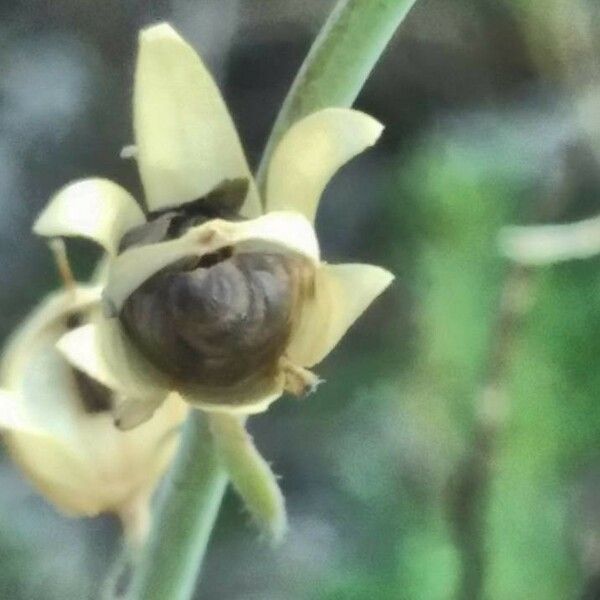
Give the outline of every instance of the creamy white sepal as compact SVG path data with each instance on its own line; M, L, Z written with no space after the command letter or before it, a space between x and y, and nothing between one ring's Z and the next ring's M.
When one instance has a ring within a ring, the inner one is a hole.
M383 131L383 125L372 117L359 111L342 108L328 108L312 114L294 124L283 137L273 154L268 171L266 202L266 208L268 212L276 210L294 210L303 214L313 223L320 198L326 186L338 169L355 156L375 143Z
M350 327L374 300L378 296L389 286L393 279L393 275L384 269L376 266L360 264L347 264L333 265L323 264L316 273L315 280L314 296L305 300L300 318L293 332L286 354L291 361L305 367L310 367L320 362L337 344Z
M0 431L4 429L15 431L24 431L35 432L37 429L27 415L23 404L15 394L7 390L0 389Z
M164 23L144 29L139 35L139 48L134 87L134 129L138 163L149 209L156 210L177 206L203 197L227 179L247 178L251 183L243 215L252 218L260 215L260 204L236 129L222 96L211 75L193 48L183 40L170 25Z
M216 219L191 229L178 239L139 247L125 251L112 262L103 296L111 314L118 314L128 296L155 273L182 258L193 256L199 257L229 246L233 247L235 252L272 252L293 254L302 256L316 264L319 259L319 248L314 229L307 219L297 213L283 211L270 213L253 220L233 222Z
M36 220L33 229L36 234L48 237L67 236L78 236L90 239L98 243L110 254L116 254L121 237L130 229L146 222L143 213L133 197L122 187L106 179L92 178L72 183L58 191L51 199L46 207Z
M39 339L41 335L48 336L56 329L64 331L67 314L88 310L100 302L102 288L98 286L78 286L73 290L62 290L49 294L15 332L8 339L2 351L2 359L0 363L0 377L3 386L13 389L18 389L22 384L22 375L28 371L27 366L31 360L32 349L41 343Z
M113 415L115 424L120 430L125 431L135 428L151 419L158 408L162 405L164 398L162 395L155 395L142 399L116 395Z
M74 329L61 337L57 344L57 348L73 366L117 393L152 404L157 402L157 396L164 399L170 386L168 379L164 376L144 358L129 340L117 319L98 318L93 322Z

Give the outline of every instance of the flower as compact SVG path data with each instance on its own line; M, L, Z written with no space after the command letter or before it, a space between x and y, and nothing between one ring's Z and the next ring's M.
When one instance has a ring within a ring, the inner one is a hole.
M71 515L94 516L103 512L112 512L120 516L131 542L142 542L148 523L148 507L151 494L174 453L177 438L176 429L186 415L186 405L175 396L168 398L151 421L130 432L122 432L115 427L108 408L112 393L72 367L55 348L56 341L71 327L98 307L100 288L91 286L78 286L72 289L56 292L44 300L10 339L3 353L0 370L0 427L9 452L38 490L61 510Z
M197 408L246 415L263 411L286 390L300 395L320 380L308 370L325 357L364 310L392 282L392 275L380 267L358 264L331 265L322 261L313 225L319 200L328 181L344 163L377 141L383 127L371 117L356 110L329 108L312 114L291 126L275 150L269 165L263 208L232 120L215 83L195 52L167 23L141 31L133 100L135 144L133 148L145 194L145 212L125 189L105 179L88 179L70 184L57 193L35 223L34 231L45 236L84 236L98 242L106 251L107 279L103 292L105 314L63 336L57 346L74 366L117 393L116 423L127 429L147 420L173 390Z

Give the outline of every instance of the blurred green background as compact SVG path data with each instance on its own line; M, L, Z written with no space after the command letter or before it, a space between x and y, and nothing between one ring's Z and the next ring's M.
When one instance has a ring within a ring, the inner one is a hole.
M355 105L387 124L380 146L345 167L326 191L317 222L326 260L374 262L392 270L398 278L317 371L328 382L307 400L284 399L249 424L257 443L278 474L288 502L291 526L285 544L275 549L260 541L233 493L227 496L212 542L197 597L206 600L557 600L600 597L600 258L528 270L515 268L499 256L496 237L503 224L574 221L600 212L600 4L594 0L419 0L377 67ZM130 101L137 29L158 20L170 20L201 53L221 85L254 166L288 86L333 3L329 0L103 0L2 0L0 4L0 332L3 339L58 280L46 247L29 232L33 218L56 188L75 178L101 174L139 191L134 166L117 155L132 139ZM109 518L69 521L40 499L3 454L0 458L0 598L14 600L95 599L118 543L118 525ZM81 278L89 274L96 250L83 243L72 243L71 254Z

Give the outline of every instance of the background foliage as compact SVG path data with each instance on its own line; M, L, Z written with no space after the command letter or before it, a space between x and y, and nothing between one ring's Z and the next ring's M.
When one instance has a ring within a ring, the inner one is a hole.
M600 258L518 273L498 255L496 237L502 224L576 220L600 211L598 158L600 114L599 73L600 5L586 0L419 0L355 104L388 126L379 147L345 167L328 189L317 222L327 259L380 263L397 274L396 284L377 302L319 370L328 383L306 401L284 400L250 423L258 445L281 475L292 522L287 542L275 550L259 542L233 494L226 499L205 567L201 598L323 600L489 598L493 600L596 598L600 595L600 370ZM140 187L133 166L117 156L131 140L130 95L137 29L159 19L169 19L200 51L222 85L254 166L283 96L332 2L237 0L18 1L0 2L0 334L3 338L57 280L48 251L30 232L31 221L53 191L69 180L95 174L117 179L133 191ZM94 598L117 544L118 527L109 518L70 522L43 503L4 457L0 461L0 597L21 600ZM84 243L75 243L71 253L82 278L89 272L95 250ZM506 292L517 279L517 319L504 319ZM489 386L499 393L489 402Z

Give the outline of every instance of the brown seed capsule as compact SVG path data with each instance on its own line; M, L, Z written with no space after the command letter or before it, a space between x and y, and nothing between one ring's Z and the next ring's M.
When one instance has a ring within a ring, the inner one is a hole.
M189 270L162 273L152 278L129 297L121 313L121 319L127 330L147 357L167 373L184 382L193 382L208 386L230 386L256 376L263 376L274 370L289 338L294 297L294 284L295 272L300 266L296 260L273 254L239 254L224 259L211 255L216 264L200 264Z
M129 296L120 314L121 322L131 338L148 359L177 382L198 384L210 388L230 387L273 375L288 342L292 327L294 310L306 284L306 269L303 259L271 253L234 253L230 247L199 258L183 259L156 274ZM147 224L129 233L121 244L121 248L150 243L179 236L191 226L206 220L206 204L191 204L182 209L158 214Z

